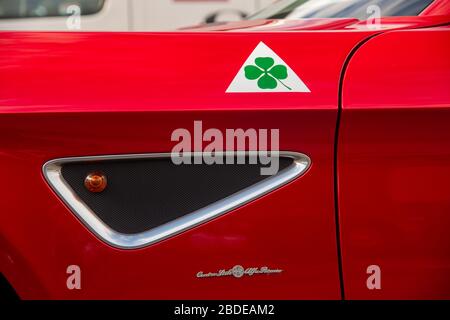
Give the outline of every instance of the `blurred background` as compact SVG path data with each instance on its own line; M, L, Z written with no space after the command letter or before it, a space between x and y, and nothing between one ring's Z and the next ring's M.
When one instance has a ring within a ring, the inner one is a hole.
M67 17L81 15L80 29L84 31L96 30L109 31L154 31L171 30L186 26L224 21L236 21L256 12L276 0L0 0L0 30L67 30Z
M369 17L388 16L416 16L434 0L0 0L0 30L22 30L109 31L159 31L172 30L202 24L220 24L221 22L236 21L244 19L270 19L339 18L345 18L350 17L366 21Z

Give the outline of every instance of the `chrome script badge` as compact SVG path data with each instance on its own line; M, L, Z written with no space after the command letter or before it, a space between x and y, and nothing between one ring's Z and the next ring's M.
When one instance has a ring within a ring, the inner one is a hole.
M229 276L233 276L236 278L240 278L246 275L250 276L264 274L279 274L284 270L276 269L270 269L266 266L259 268L255 267L251 267L246 269L241 265L237 265L232 268L228 270L222 269L217 272L202 273L203 271L198 272L196 276L199 278L220 277Z

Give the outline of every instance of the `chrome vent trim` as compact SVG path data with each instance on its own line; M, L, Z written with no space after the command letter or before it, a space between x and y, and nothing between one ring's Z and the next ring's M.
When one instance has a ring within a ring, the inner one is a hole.
M155 158L171 158L171 153L132 154L61 158L48 161L43 166L43 175L53 190L64 202L86 227L102 240L111 246L122 249L136 249L151 245L216 218L251 201L256 199L282 186L304 174L311 165L311 161L309 157L301 153L280 151L278 156L293 158L293 164L274 175L225 198L193 212L147 231L136 234L124 234L117 232L104 223L77 195L62 177L61 169L64 164L78 162L91 162L109 160L144 159ZM222 152L216 154L225 156L244 154L248 156L258 154L260 152ZM203 153L191 153L193 157L201 156Z

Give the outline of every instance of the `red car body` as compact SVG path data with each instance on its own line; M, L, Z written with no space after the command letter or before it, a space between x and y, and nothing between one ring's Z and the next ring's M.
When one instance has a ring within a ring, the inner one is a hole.
M0 32L0 270L22 299L415 299L450 299L450 9L447 1L436 1L418 17L381 18L381 28L374 30L356 19L317 19L293 21L253 21L190 29L171 33L100 33ZM303 176L264 196L213 220L152 245L132 250L118 249L102 241L77 218L47 183L42 173L42 166L49 160L67 157L168 152L174 147L169 135L176 128L188 128L199 118L210 128L280 128L280 149L304 153L312 159L312 165ZM247 56L261 40L265 42L298 72L312 93L254 93L226 94L226 89ZM237 264L251 266L274 265L284 270L283 274L257 277L197 279L194 275L201 270L216 270ZM82 290L68 290L66 267L75 264L82 269ZM379 265L382 271L382 290L369 290L366 284L369 265Z

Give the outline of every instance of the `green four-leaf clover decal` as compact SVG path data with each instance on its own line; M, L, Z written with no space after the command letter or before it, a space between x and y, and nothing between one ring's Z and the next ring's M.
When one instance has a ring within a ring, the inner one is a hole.
M255 59L255 65L247 65L244 69L245 73L245 77L249 80L257 80L258 87L261 89L274 89L278 87L278 82L288 89L292 90L291 88L284 84L281 80L287 79L288 75L286 66L280 64L278 65L274 65L275 63L274 59L270 57L259 57Z

